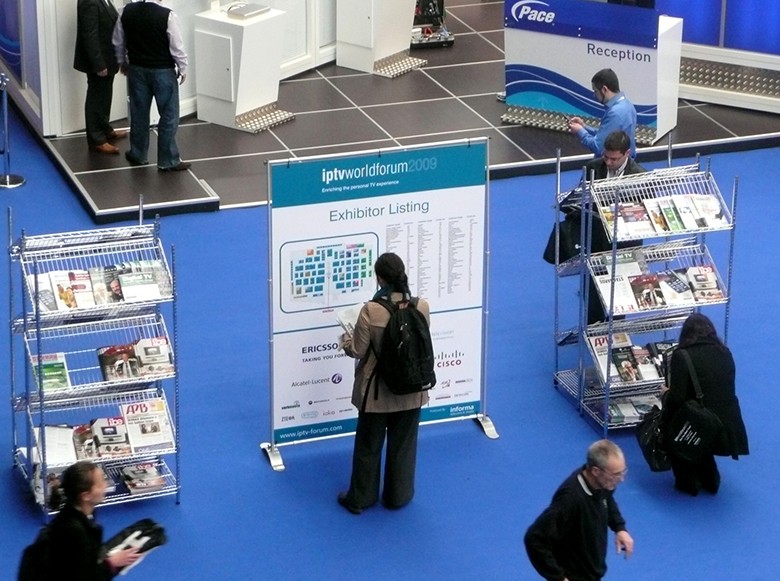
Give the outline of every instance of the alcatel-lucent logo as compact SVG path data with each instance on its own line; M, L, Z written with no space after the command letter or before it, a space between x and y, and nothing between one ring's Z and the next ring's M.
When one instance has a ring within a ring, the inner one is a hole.
M518 22L525 20L537 22L552 23L556 16L555 12L549 10L550 5L539 0L522 0L512 5L511 12L514 19ZM541 7L547 8L548 10L541 9Z

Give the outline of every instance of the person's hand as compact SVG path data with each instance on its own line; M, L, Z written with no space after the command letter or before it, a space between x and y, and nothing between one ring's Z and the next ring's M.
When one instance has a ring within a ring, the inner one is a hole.
M106 557L106 561L115 569L119 569L126 566L130 565L138 560L141 556L141 555L136 548L127 548L111 554Z
M583 126L582 120L578 117L574 117L569 120L569 131L575 135Z
M669 391L669 388L665 383L660 386L660 395L662 396L667 392Z
M339 341L339 349L344 349L345 345L346 345L351 342L351 338L349 334L345 332L340 336Z
M108 70L109 69L105 68L95 73L100 77L106 77L108 74Z
M179 85L181 85L185 82L186 78L186 74L179 73Z
M626 560L633 554L634 546L634 540L627 531L623 530L616 533L615 538L615 544L618 553L624 553Z

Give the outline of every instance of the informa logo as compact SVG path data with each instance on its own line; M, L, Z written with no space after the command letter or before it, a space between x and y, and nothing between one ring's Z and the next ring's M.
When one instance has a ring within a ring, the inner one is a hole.
M551 9L549 11L550 5L539 0L522 0L512 5L511 12L514 19L518 22L525 20L530 21L544 23L553 23L556 15ZM543 11L542 7L549 9Z

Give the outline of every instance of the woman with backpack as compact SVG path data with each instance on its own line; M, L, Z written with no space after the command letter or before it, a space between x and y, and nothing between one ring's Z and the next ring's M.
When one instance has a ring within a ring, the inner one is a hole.
M711 320L703 314L693 313L686 319L680 333L679 344L673 351L668 367L667 380L668 390L664 389L662 427L665 442L671 441L675 434L670 433L670 426L677 412L687 400L695 399L696 395L692 373L696 374L703 397L703 405L718 417L723 426L722 443L706 453L696 461L687 460L668 450L676 488L695 497L701 488L713 494L717 493L720 483L720 476L714 455L738 457L749 453L748 439L735 389L735 364L731 352L721 341ZM691 362L692 370L690 370L683 351L687 352Z
M428 335L427 344L431 360L422 363L431 365L429 373L433 373L430 337L427 328L430 319L428 302L423 299L412 299L404 263L400 257L392 253L383 253L376 261L374 268L379 288L372 301L363 305L352 335L342 335L342 347L347 355L357 359L352 398L352 403L358 410L350 486L348 492L338 494L338 502L351 513L357 514L379 502L382 449L387 441L381 502L385 507L393 509L400 508L411 501L414 493L418 428L421 408L429 399L426 390L432 383L421 386L417 391L399 395L391 390L377 365L386 330L396 308L418 310L420 318L411 311L407 314L415 316Z

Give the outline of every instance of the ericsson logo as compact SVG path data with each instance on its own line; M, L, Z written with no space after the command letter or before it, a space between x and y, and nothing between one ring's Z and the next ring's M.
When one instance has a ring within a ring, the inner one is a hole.
M457 367L462 365L462 359L465 354L462 351L456 350L452 352L441 352L436 355L435 359L437 368L444 368Z
M521 0L512 5L511 13L515 20L519 22L523 20L544 23L553 23L556 15L554 11L540 9L540 7L550 8L549 4L538 0Z

